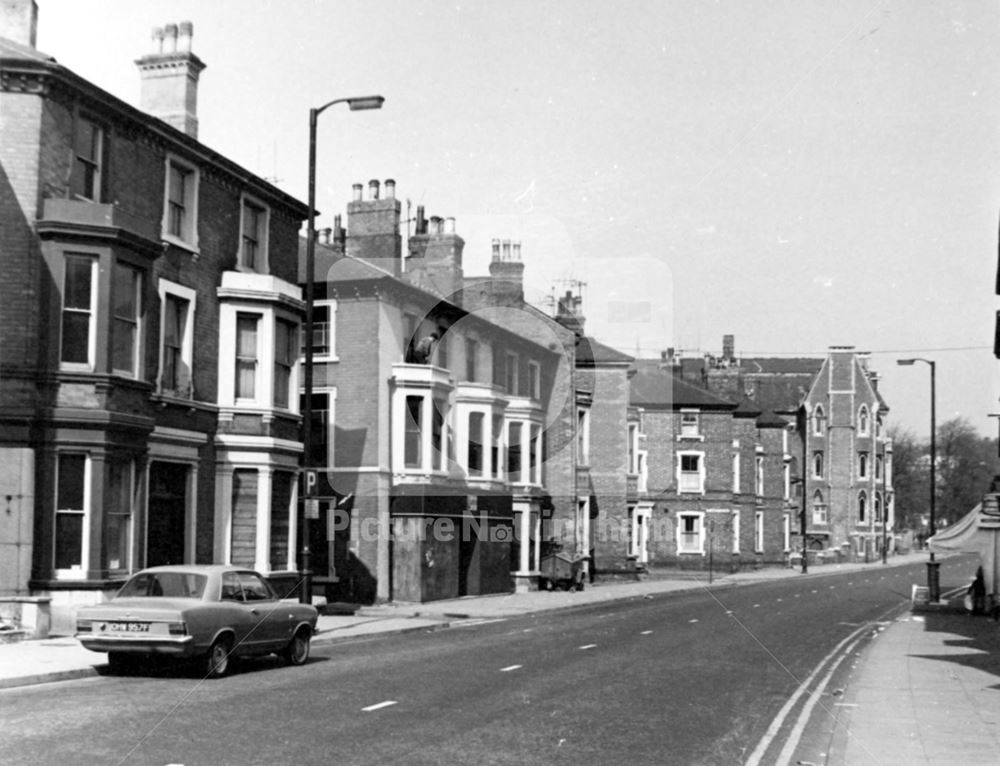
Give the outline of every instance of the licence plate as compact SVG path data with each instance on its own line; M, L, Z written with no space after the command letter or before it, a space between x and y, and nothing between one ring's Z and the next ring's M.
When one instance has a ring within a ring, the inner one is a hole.
M136 633L142 632L149 632L150 628L150 623L146 622L110 622L109 627L110 631Z

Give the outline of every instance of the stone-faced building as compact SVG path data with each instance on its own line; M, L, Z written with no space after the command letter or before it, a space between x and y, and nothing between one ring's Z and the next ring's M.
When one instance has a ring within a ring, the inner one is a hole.
M296 476L300 454L297 344L303 304L296 274L298 234L306 206L197 141L197 85L204 65L191 50L191 23L169 24L154 36L154 51L137 61L142 79L142 110L119 100L34 48L37 8L32 0L5 1L0 24L0 236L4 269L0 291L0 494L8 498L7 513L0 515L0 593L52 598L54 630L66 630L75 604L96 600L131 572L149 564L234 561L268 571L295 568Z

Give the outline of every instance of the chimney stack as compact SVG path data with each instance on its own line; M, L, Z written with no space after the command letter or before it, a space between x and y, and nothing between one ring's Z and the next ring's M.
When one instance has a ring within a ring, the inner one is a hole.
M197 138L198 131L197 104L198 79L206 65L190 51L194 25L189 20L178 24L171 24L153 30L154 51L136 61L141 76L141 108L151 115L164 121L193 138Z
M582 314L581 308L582 302L582 297L578 296L574 296L571 290L567 290L564 297L557 299L557 311L555 320L572 331L578 336L582 337L584 333L585 318Z
M733 361L735 354L735 339L733 334L724 334L722 341L722 358L728 361Z
M0 0L0 36L30 48L36 48L38 7L34 0Z
M506 305L519 306L524 300L523 280L524 266L520 257L520 242L513 242L508 239L494 238L492 242L492 259L489 265L489 272L491 280L490 292L492 296L492 302L496 305Z
M353 199L347 205L347 226L346 249L347 255L365 260L397 276L402 272L402 240L400 234L400 203L395 197L394 183L386 182L387 195L385 199L379 199L379 181L373 178L369 183L369 200L362 199L363 185L359 183L353 184Z

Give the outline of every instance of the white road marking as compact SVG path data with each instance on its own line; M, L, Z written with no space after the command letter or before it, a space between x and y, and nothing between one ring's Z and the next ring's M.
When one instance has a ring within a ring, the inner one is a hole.
M519 664L508 666L500 669L500 672L509 672L518 669L522 668L523 666Z
M747 760L744 766L757 766L777 735L784 723L786 718L802 696L808 692L814 680L831 660L836 657L843 647L855 640L866 629L862 627L855 630L834 647L816 666L813 670L799 685L796 690L788 699L777 715L772 721L765 734Z
M648 635L653 633L653 631L651 630L641 631L640 635Z
M596 644L589 644L578 647L581 650L585 650L589 649L594 648L598 645Z
M696 618L694 619L689 620L689 623L697 623L699 620Z
M758 603L753 605L753 608L759 608L761 605Z
M858 703L846 703L841 702L837 703L833 703L835 707L859 707Z
M397 704L397 701L390 700L379 703L363 708L362 709L363 712L370 712Z

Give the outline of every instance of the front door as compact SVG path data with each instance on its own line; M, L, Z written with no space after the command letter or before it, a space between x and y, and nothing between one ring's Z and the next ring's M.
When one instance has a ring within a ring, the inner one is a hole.
M185 524L187 500L188 465L156 461L151 464L149 475L149 494L146 551L146 566L152 566L184 563Z

